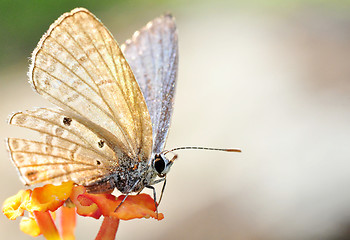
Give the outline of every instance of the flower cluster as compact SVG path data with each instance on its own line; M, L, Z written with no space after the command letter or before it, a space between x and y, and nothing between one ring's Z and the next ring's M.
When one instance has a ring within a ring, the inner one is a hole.
M15 195L7 199L3 205L3 212L11 221L23 215L26 210L28 213L28 217L22 217L20 224L20 229L24 232L32 236L37 236L41 234L47 239L74 239L74 232L76 220L76 214L87 217L92 217L98 220L102 215L104 219L96 239L114 239L119 224L119 220L130 220L136 218L154 218L160 220L164 218L163 214L156 212L156 207L153 199L148 194L141 194L133 196L128 196L124 202L120 205L125 195L117 197L111 194L88 194L83 186L76 186L71 180L58 186L49 184L44 186L33 189L21 190ZM56 228L55 219L58 224L60 231Z

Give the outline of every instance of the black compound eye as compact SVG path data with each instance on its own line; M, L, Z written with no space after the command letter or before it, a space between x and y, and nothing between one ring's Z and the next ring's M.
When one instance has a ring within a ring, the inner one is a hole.
M164 159L160 157L156 157L155 160L154 167L156 171L160 174L162 173L165 168L165 163Z

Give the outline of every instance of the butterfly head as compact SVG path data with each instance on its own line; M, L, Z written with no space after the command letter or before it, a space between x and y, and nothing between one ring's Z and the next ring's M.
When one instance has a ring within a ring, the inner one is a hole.
M176 155L170 160L167 158L166 158L164 154L160 153L161 154L155 154L152 164L152 166L154 170L158 175L160 177L165 177L166 175L169 171L174 161L177 157L177 155Z

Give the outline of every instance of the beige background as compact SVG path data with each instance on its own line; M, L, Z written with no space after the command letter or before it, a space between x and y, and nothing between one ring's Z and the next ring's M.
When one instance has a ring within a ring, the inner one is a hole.
M150 9L127 24L119 22L123 13L119 15L117 8L98 15L121 43L135 30L164 11L171 11L176 16L179 30L180 64L174 114L167 147L187 146L238 147L243 149L242 154L202 151L178 151L179 157L168 176L168 184L159 210L165 214L165 219L159 222L152 220L135 220L121 223L117 239L270 239L350 239L350 147L350 16L348 8L339 7L333 8L319 4L301 4L293 7L253 6L237 6L228 2L213 3L209 1L204 4L200 3L163 5L157 9ZM0 108L0 139L10 136L29 136L26 130L8 126L5 121L11 112L49 105L46 101L31 90L26 78L27 65L25 61L1 69ZM4 145L0 149L1 202L23 187L9 160ZM77 239L93 239L100 225L95 220L78 217ZM11 222L1 215L0 220L1 239L31 239L18 231L18 222Z

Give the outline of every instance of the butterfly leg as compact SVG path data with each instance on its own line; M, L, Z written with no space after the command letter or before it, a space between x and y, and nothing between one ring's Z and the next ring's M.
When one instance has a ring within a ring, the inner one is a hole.
M138 181L136 181L132 187L130 189L125 195L125 196L118 206L115 208L114 212L116 212L122 204L123 202L124 204L124 202L128 196L133 190L137 185L139 183L139 179Z
M154 203L155 203L157 219L158 219L158 205L159 205L162 198L165 187L166 182L166 178L161 178L163 179L159 179L153 182L152 185L155 184L162 182L164 182L162 188L161 195L158 203L157 204L156 196L156 192L154 187L150 185L145 186L145 187L153 190Z
M145 186L146 187L154 190L155 191L153 186L150 185L154 185L161 182L164 182L162 187L161 194L159 201L157 205L159 205L162 198L166 183L166 177L159 179L153 182L149 185ZM156 198L153 199L156 201ZM154 196L155 198L155 194L154 192Z
M158 220L158 205L156 199L156 192L154 187L150 185L144 187L154 190L153 191L154 202L156 209L156 216Z
M158 202L158 206L159 205L162 199L163 194L165 189L166 183L166 178L164 178L164 180L161 192L160 198Z
M128 192L120 203L115 209L114 211L115 213L126 199L128 197L129 193Z

